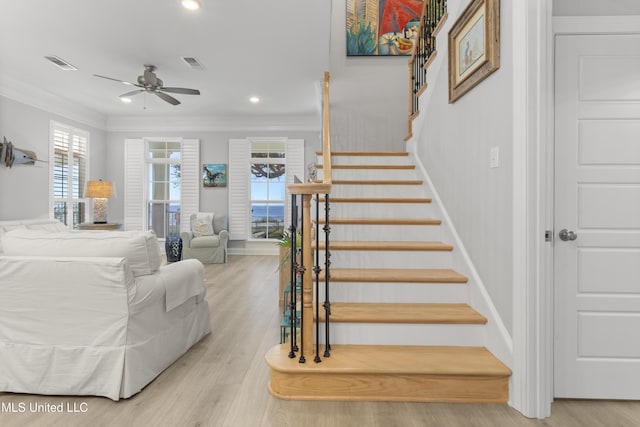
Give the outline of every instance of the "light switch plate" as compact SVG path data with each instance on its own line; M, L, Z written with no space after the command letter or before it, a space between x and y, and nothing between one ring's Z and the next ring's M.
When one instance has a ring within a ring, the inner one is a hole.
M490 151L490 168L495 168L499 167L499 148L497 145L496 147L492 147Z

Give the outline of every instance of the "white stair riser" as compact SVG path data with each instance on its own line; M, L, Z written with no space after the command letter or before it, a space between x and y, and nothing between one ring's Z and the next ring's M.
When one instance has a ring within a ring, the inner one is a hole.
M332 203L330 202L330 222L332 217L335 218L381 218L398 219L403 218L422 219L433 218L433 209L430 203L401 204L389 203L378 203L374 204L358 203L342 203L344 202ZM320 203L320 218L324 218L325 214L324 207L324 203ZM312 207L312 213L314 219L315 217L315 202Z
M452 255L450 251L389 251L333 250L331 253L331 267L336 268L452 268ZM321 265L324 265L324 251L321 251Z
M484 345L483 325L449 325L417 324L386 324L364 323L348 323L330 322L330 343L334 345L343 344L382 345L439 345L462 346L480 346ZM325 343L324 323L320 323L320 342Z
M366 184L362 185L342 184L333 184L330 197L350 198L365 197L396 198L421 198L428 197L422 185L382 185Z
M402 165L413 164L412 160L410 156L332 156L332 165L354 164L363 165L375 165L379 164L392 165ZM322 156L317 156L317 164L323 164L323 160Z
M332 180L413 180L418 179L415 170L405 169L332 169ZM318 172L318 179L322 179L324 177L322 168Z
M330 240L345 241L349 240L356 241L374 241L382 239L401 241L437 241L441 240L441 228L437 225L360 225L338 224L331 224ZM324 234L321 230L320 238L324 239Z
M329 288L329 294L331 302L370 303L378 302L393 303L466 303L468 299L468 286L463 283L385 283L356 283L332 282ZM320 282L320 301L325 301L324 282Z

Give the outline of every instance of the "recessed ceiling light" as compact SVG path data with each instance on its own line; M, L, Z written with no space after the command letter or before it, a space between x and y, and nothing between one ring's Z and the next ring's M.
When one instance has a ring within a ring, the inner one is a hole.
M198 10L201 6L201 4L199 0L181 0L181 3L183 7L189 10Z
M253 96L249 98L249 101L254 104L258 103L260 102L260 98L256 96Z
M127 104L132 102L131 98L125 97L120 97L120 99L122 102Z

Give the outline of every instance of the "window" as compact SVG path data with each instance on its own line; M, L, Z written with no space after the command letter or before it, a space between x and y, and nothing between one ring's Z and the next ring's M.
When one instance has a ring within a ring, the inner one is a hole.
M177 141L158 141L148 140L147 147L148 182L147 187L147 221L148 229L153 230L160 239L169 236L176 236L180 234L181 189L181 143Z
M124 164L124 230L154 230L160 239L190 229L189 219L190 215L199 211L199 204L201 169L199 158L199 140L178 138L157 138L125 139Z
M285 142L253 141L251 145L251 159L250 164L251 172L250 179L251 237L258 239L279 239L283 236L285 215L286 175Z
M270 239L279 239L283 231L290 226L290 195L286 187L294 182L294 176L304 180L304 140L283 138L253 138L249 139L229 139L229 161L228 180L229 202L229 240Z
M88 175L88 155L89 133L85 131L51 121L50 130L50 215L67 225L71 229L77 228L79 224L87 221L87 200L83 198L85 186Z

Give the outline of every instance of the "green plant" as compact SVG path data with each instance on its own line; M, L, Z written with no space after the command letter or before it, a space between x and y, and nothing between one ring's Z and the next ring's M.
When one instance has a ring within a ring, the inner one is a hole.
M285 230L282 235L282 239L278 240L276 244L281 247L289 248L281 259L279 264L278 271L291 259L291 249L293 241L292 234L289 230ZM297 251L299 252L301 245L301 236L300 232L296 232L296 236L295 239Z
M347 34L347 55L373 55L376 50L376 36L369 23L367 23L365 27L365 22L362 18L350 28Z

